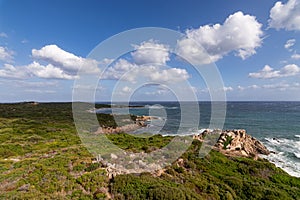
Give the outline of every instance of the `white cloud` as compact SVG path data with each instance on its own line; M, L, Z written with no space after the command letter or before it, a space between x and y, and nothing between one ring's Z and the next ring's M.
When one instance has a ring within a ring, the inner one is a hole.
M238 87L237 85L238 90L242 91L246 88L244 87L239 85Z
M232 91L233 91L233 88L229 86L230 87L225 87L225 85L223 89L225 92Z
M0 33L0 37L7 38L8 36L6 33L2 32Z
M255 89L266 90L278 90L278 89L282 91L289 89L294 89L298 88L300 84L298 83L296 83L292 85L289 84L284 82L280 82L282 83L269 84L265 84L260 86L254 84L254 85L247 86L241 87L243 86L237 86L242 88L242 90L250 89L254 89L257 90Z
M82 66L83 73L95 73L99 72L98 64L105 64L112 61L110 60L106 59L101 63L95 60L79 57L72 54L61 49L55 45L47 45L39 50L33 49L32 52L32 57L34 60L33 62L27 65L17 67L12 65L6 64L4 66L0 71L0 77L11 78L17 78L15 79L34 77L50 79L74 79L78 78L77 72ZM0 46L0 60L4 60L7 62L13 58L12 56L13 52L9 52L6 48ZM49 64L43 65L36 61L36 59L41 60L45 62Z
M158 64L165 65L167 61L169 61L170 60L169 55L169 50L168 46L161 44L158 43L152 40L150 40L146 42L143 42L139 45L134 45L135 49L135 51L131 53L131 55L133 58L135 63L139 65L148 64Z
M294 53L291 57L291 58L296 60L300 59L300 54Z
M261 30L262 24L259 23L254 16L246 15L239 11L228 17L222 25L218 24L201 26L197 29L191 29L186 31L186 37L178 42L177 52L189 61L200 64L213 62L219 60L224 56L231 52L235 52L236 56L238 56L244 59L256 53L256 48L261 46L262 42L263 31ZM207 52L211 60L205 55L204 50L198 47L197 44L203 47Z
M32 55L34 59L39 59L48 62L52 65L63 70L73 74L77 72L80 68L84 73L95 73L99 72L98 66L98 62L96 60L84 58L80 57L68 52L63 50L56 45L47 45L42 48L38 50L34 49L32 51Z
M155 91L151 91L145 92L145 95L152 96L159 96L166 95L170 94L170 91L168 90L159 89Z
M123 80L127 81L134 82L138 79L143 79L143 81L151 81L158 82L156 81L165 82L172 82L181 81L185 80L189 78L189 74L188 73L185 69L175 68L163 69L162 66L150 65L138 65L134 63L130 63L129 61L123 59L119 59L113 66L108 68L104 73L101 79L106 79L117 80L122 78Z
M16 83L16 86L30 88L35 88L33 89L42 88L49 87L51 88L60 86L59 85L57 80L53 81L36 81L20 80L14 80L14 83Z
M46 94L44 93L53 94L57 92L53 90L47 90L33 89L25 89L24 91L26 92L33 93Z
M268 65L265 65L265 66L261 71L252 73L249 73L249 77L254 78L264 78L262 79L270 78L274 78L279 77L279 73L280 71L278 70L276 71Z
M295 64L289 64L291 65L287 65L282 68L278 70L275 70L268 65L264 65L266 66L261 70L259 72L249 73L249 77L254 78L266 79L284 77L294 76L300 73L300 68Z
M12 62L13 60L13 56L14 52L7 49L6 47L0 46L0 60L7 62Z
M204 49L202 46L199 46L194 39L190 38L187 37L177 42L176 53L189 62L194 63L192 64L197 64L201 65L202 64L206 64L217 61L217 60L221 58L217 55L208 55L208 54Z
M126 86L122 88L122 92L126 93L130 93L132 90L133 89L127 86Z
M290 85L286 83L280 83L276 84L267 84L262 86L262 88L269 89L276 89L285 90L290 87Z
M34 61L34 62L28 65L15 67L15 66L9 64L5 64L4 66L0 71L0 77L7 78L22 79L31 77L35 77L49 79L74 79L78 77L75 75L71 75L66 73L61 69L54 66L50 64L44 66Z
M27 71L21 68L17 68L12 65L8 64L4 64L4 66L1 70L0 68L0 77L5 78L16 78L20 79L28 77L28 75Z
M280 70L281 77L282 76L292 76L297 75L300 71L300 67L299 67L295 64L289 64L291 65L287 65Z
M283 4L283 3L279 1L275 3L274 7L272 8L270 12L269 27L277 29L296 30L300 30L300 4L299 0L290 0L285 4Z
M249 89L257 89L261 88L257 85L256 84L248 86Z
M281 91L292 90L298 90L300 85L299 83L295 83L291 84L285 82L281 82L277 83L278 82L271 84L264 84L259 86L254 84L255 85L243 86L237 86L243 88L239 91L252 90L259 90L265 92L269 90Z
M290 48L294 46L296 42L296 40L294 39L291 39L287 40L287 41L284 46L284 48L290 51L292 50Z
M164 87L161 85L151 85L153 86L148 85L146 86L144 86L150 88L150 91L147 91L143 94L150 96L166 96L171 94L171 92L168 88Z
M57 79L74 79L78 76L74 75L66 74L62 69L52 66L54 65L49 64L45 66L42 65L36 62L34 62L27 66L26 65L27 70L33 75L40 78L52 79L50 78Z
M135 64L131 63L124 59L119 59L113 66L108 68L104 73L101 78L103 79L107 79L116 80L121 79L124 74L128 72L132 72L130 74L126 74L126 80L130 81L134 81L136 74L137 69L138 71L139 66Z
M158 70L152 71L149 75L151 81L156 81L171 82L175 82L185 80L189 78L189 75L185 69L175 68L169 68L171 69Z

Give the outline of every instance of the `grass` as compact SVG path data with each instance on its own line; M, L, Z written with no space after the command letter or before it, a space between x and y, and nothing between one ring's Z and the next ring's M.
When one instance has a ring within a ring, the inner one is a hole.
M186 153L181 156L183 160L182 164L174 163L166 168L161 177L155 177L148 173L136 175L130 174L117 176L111 180L107 178L105 169L98 163L93 163L94 158L82 144L75 130L70 103L46 103L37 105L25 104L0 104L0 199L104 199L110 197L117 199L273 199L300 199L300 179L292 177L266 160L260 159L256 161L246 158L237 158L227 157L216 151L211 151L207 157L203 158L198 157L198 151L202 144L198 141L194 141ZM172 138L159 135L143 137L135 137L126 133L106 135L112 142L127 151L137 152L141 151L150 152L165 146ZM106 126L114 123L111 115L98 115L98 119L101 119L101 125Z

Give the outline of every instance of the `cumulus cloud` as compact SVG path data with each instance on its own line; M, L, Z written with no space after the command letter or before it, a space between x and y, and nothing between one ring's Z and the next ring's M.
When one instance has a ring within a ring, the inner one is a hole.
M197 29L191 29L186 31L186 37L178 41L177 52L189 61L200 64L213 62L219 60L224 56L231 52L235 52L235 55L245 59L250 56L256 53L256 48L261 47L262 41L263 31L261 30L262 26L256 19L254 16L246 15L239 11L229 16L222 25L218 24L201 26ZM210 60L205 53L204 48L210 57ZM204 49L198 47L197 44L203 47Z
M12 62L13 60L13 56L14 52L12 51L11 51L5 47L1 46L0 47L0 60L6 62Z
M42 65L36 62L34 62L27 66L26 67L29 73L35 76L40 78L53 79L74 79L78 76L75 75L71 75L66 73L61 69L53 66L54 65L49 64L45 66Z
M291 57L291 58L296 60L300 59L300 54L294 53Z
M163 65L167 64L165 63L170 60L169 55L169 47L165 45L161 44L158 43L152 40L148 40L150 41L143 42L139 45L134 45L135 51L130 54L133 58L135 63L139 65L148 64L159 64Z
M284 46L284 48L291 51L291 49L290 48L294 46L296 42L296 40L294 39L291 39L287 40L287 41Z
M127 74L126 79L126 80L130 81L134 81L134 79L136 75L136 71L138 70L139 66L128 61L124 59L119 59L113 66L108 68L104 73L101 78L103 79L107 79L116 80L121 79L124 74L128 72L132 72L129 74Z
M269 27L274 28L278 30L280 29L293 30L300 30L300 1L298 0L290 0L285 4L279 1L275 3L270 12Z
M300 73L300 68L295 64L289 64L278 70L275 70L268 65L264 65L266 66L261 70L258 72L249 73L249 77L254 78L266 79L275 78L285 77L294 76Z
M270 28L274 28L278 30L280 29L291 30L300 30L300 5L299 0L290 0L285 4L280 1L276 2L274 6L271 10L270 13L269 26Z
M98 66L98 62L96 60L79 57L60 48L56 45L47 45L38 50L33 48L32 52L33 59L37 59L45 61L54 66L70 73L75 73L80 69L85 73L95 73L99 72Z
M134 63L132 63L124 59L119 59L113 66L108 68L104 73L101 79L104 79L117 80L122 78L122 80L134 82L138 79L142 78L145 81L151 81L172 82L181 81L185 80L189 78L189 74L188 73L185 69L175 68L171 68L165 69L161 67L163 66L157 65L138 65Z
M229 86L230 87L225 87L225 85L223 89L225 92L232 91L233 91L233 88Z
M34 49L32 51L32 57L34 61L28 65L20 66L15 66L7 64L0 70L0 77L11 78L17 78L15 79L34 77L50 79L74 79L78 78L77 72L80 68L83 73L95 73L99 72L98 64L107 64L107 62L111 62L111 60L106 59L101 63L95 60L83 58L75 55L71 53L65 51L55 45L48 45L38 50ZM9 52L6 48L0 46L0 60L6 60L6 62L12 59L13 52ZM39 60L47 63L46 65L40 64Z
M127 93L131 92L132 90L133 89L127 86L126 86L122 88L122 92Z
M171 68L169 69L151 71L153 72L150 74L149 75L150 80L153 81L173 82L175 82L188 79L189 78L189 74L188 73L185 69L175 68Z
M23 79L31 77L45 78L48 79L74 79L78 77L76 75L72 75L65 73L62 69L52 66L54 65L49 64L45 66L42 65L37 62L34 61L34 62L28 65L22 66L16 66L18 67L9 64L5 64L3 68L0 71L0 77L6 78Z
M17 68L14 66L10 64L4 64L4 66L1 70L0 68L0 77L5 78L16 78L20 79L28 77L28 72L26 70Z

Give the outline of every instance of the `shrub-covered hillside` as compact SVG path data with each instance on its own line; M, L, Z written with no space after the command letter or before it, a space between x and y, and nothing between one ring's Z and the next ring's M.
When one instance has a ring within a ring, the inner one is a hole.
M158 177L148 173L120 175L108 180L105 169L100 163L91 162L95 159L81 143L80 139L77 135L72 117L71 103L45 103L39 104L23 103L21 104L0 104L0 199L131 199L271 199L300 199L300 179L293 177L266 161L261 159L255 161L251 159L227 157L216 151L212 151L206 158L199 158L197 154L201 145L200 141L194 141L192 145L179 161L169 167ZM128 151L152 151L165 145L171 138L158 135L147 138L134 137L125 133L108 135L109 139L122 148ZM114 124L110 115L99 115L98 119L104 125Z

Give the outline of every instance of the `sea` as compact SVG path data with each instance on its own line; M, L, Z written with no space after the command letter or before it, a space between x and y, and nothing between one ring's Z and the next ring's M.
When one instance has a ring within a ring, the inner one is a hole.
M245 129L247 133L261 141L268 149L274 153L264 157L277 166L281 168L291 175L296 177L300 177L300 102L213 102L218 104L222 104L221 108L227 108L221 111L224 115L224 125L216 128L229 129ZM153 134L172 135L180 134L189 135L200 133L205 129L211 127L212 107L212 102L136 102L122 103L111 104L117 107L98 109L97 112L102 113L124 114L147 115L156 117L150 121L147 127L138 130L134 133L138 134L142 132L152 132ZM192 116L190 120L182 120L183 112L185 117ZM199 110L194 108L188 109L190 105L197 106ZM109 102L101 102L104 103L111 103Z

